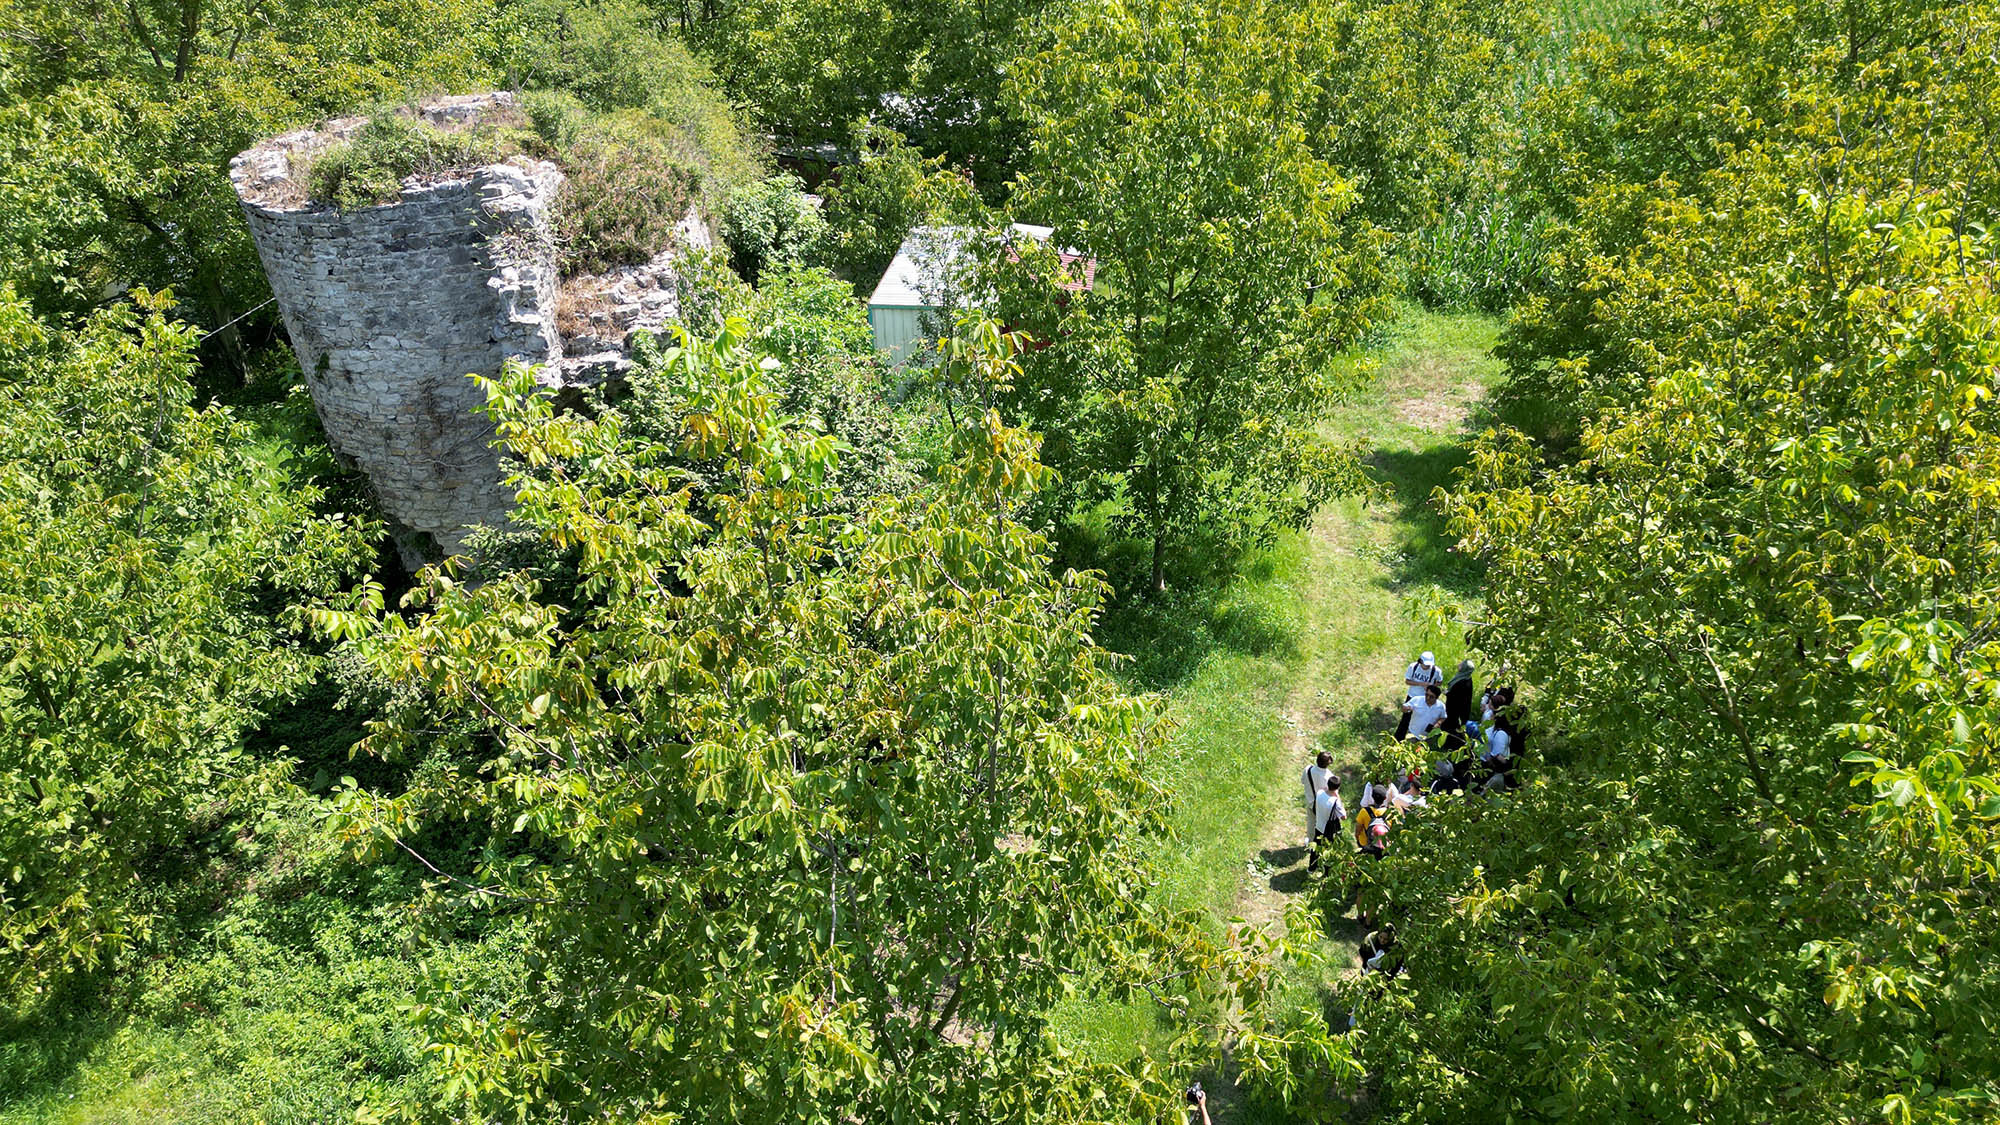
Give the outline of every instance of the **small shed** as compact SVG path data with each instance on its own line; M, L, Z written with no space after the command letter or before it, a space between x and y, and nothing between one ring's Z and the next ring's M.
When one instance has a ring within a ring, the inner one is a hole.
M908 234L868 302L869 321L877 348L887 353L891 363L905 362L920 353L926 340L943 330L936 318L948 309L964 306L963 271L967 265L965 249L976 232L966 227L919 227ZM1012 235L1046 242L1053 232L1049 227L1018 223L1010 225ZM1075 256L1064 254L1066 262Z

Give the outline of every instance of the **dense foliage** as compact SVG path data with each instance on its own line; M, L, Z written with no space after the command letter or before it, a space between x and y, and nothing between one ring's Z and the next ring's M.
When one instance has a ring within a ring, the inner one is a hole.
M1040 12L1064 7L1049 0L936 0L920 4L858 0L660 0L692 41L707 53L730 86L785 143L843 141L856 119L872 119L915 139L927 150L969 164L981 183L998 190L1014 170L1020 129L1001 94L1007 61L1021 52L1021 40Z
M684 167L698 151L723 192L752 165L732 117L685 49L656 35L627 5L466 0L420 5L362 2L335 5L173 0L105 7L22 0L0 11L0 151L14 170L0 186L0 275L44 313L73 313L122 286L173 287L184 299L184 314L220 332L204 341L204 354L239 381L247 371L246 351L277 324L274 312L237 326L237 316L258 307L268 291L225 171L230 159L260 138L425 91L474 89L504 82L572 90L594 111L638 110L674 125L648 155L673 157Z
M1162 2L1082 4L1052 29L1041 52L1018 63L1012 90L1032 128L1029 163L1020 185L1023 206L1054 220L1055 242L1096 260L1096 287L1070 295L1080 281L1042 259L1045 301L1025 309L1022 324L1054 345L1035 356L1008 407L1048 434L1050 461L1087 503L1109 494L1128 498L1131 526L1151 542L1150 585L1163 590L1172 549L1211 538L1230 544L1305 522L1328 497L1358 483L1353 457L1320 441L1314 429L1340 389L1331 360L1381 314L1381 263L1374 237L1340 222L1354 204L1354 187L1313 152L1306 125L1308 79L1295 37L1304 32L1278 3L1194 8Z
M1719 2L1662 10L1628 40L1598 42L1580 55L1578 81L1551 89L1533 107L1540 143L1522 155L1522 191L1541 198L1551 219L1548 292L1524 304L1501 350L1515 374L1507 402L1514 422L1558 443L1575 439L1579 425L1603 406L1630 402L1654 379L1727 349L1800 358L1853 346L1835 318L1817 315L1789 324L1755 315L1756 289L1704 287L1686 301L1666 288L1697 265L1697 257L1794 266L1802 282L1815 274L1828 304L1848 284L1831 242L1787 264L1799 237L1772 220L1773 197L1809 193L1827 203L1856 190L1879 200L1906 183L1905 201L1949 212L1956 231L1988 222L2000 197L2000 172L1991 158L1997 124L1985 97L1995 79L1990 5L1977 4L1788 5L1777 8Z
M1600 49L1575 85L1552 93L1543 108L1563 123L1537 165L1565 220L1556 255L1573 283L1524 308L1509 340L1516 406L1567 439L1557 457L1514 430L1488 434L1450 508L1463 542L1491 565L1479 639L1551 700L1541 718L1558 736L1543 783L1498 806L1431 817L1379 871L1378 895L1406 920L1409 981L1362 1002L1362 1059L1384 1076L1384 1110L1399 1120L1580 1114L1675 1120L1983 1120L2000 1104L1991 1030L2000 1014L1991 882L2000 805L1994 750L1994 434L2000 327L1994 247L1981 226L1994 199L1984 114L2000 20L1988 5L1799 6L1717 2L1661 13L1641 43Z
M855 284L864 295L871 292L909 232L925 225L983 225L989 218L969 179L951 170L942 156L927 157L899 134L885 127L864 122L856 126L851 136L855 159L823 187L827 229L820 255L824 265Z
M680 455L716 467L696 488L663 445L631 439L614 420L557 416L523 372L492 386L493 412L513 454L538 471L522 478L522 513L552 544L581 554L577 588L552 591L517 573L469 589L436 572L405 602L414 616L385 613L379 588L364 590L359 611L321 614L387 674L421 683L434 705L369 736L375 753L431 745L440 712L468 720L454 764L392 801L354 793L348 815L396 840L441 817L488 824L496 842L474 869L445 875L441 893L473 893L526 910L532 1002L495 1010L445 991L422 1009L433 1036L449 1046L455 1089L478 1116L540 1106L559 1116L721 1113L733 1120L1074 1120L1087 1070L1050 1052L1042 1013L1077 972L1118 964L1160 979L1180 970L1171 929L1147 912L1132 829L1147 790L1139 768L1153 721L1144 702L1119 693L1087 638L1099 591L1088 577L1050 574L1039 539L1010 518L1041 477L1030 439L988 415L961 431L957 461L928 489L848 517L821 513L837 443L810 425L777 413L760 365L736 346L746 327L731 321L713 343L685 337L666 364L687 386ZM1004 369L1005 349L979 362Z
M792 266L772 273L755 289L723 273L712 299L713 315L690 317L691 330L707 334L733 318L753 328L730 337L726 350L730 366L760 365L776 411L808 422L839 442L842 455L827 468L826 486L814 502L858 513L878 497L908 493L918 480L910 454L912 419L889 406L887 374L862 308L855 300L852 288L822 269ZM690 396L696 392L673 363L665 341L655 340L639 347L625 397L617 404L631 437L673 449L680 441L688 415L700 409ZM692 472L714 471L715 463L682 462Z
M75 333L47 329L10 292L0 291L0 717L9 745L0 784L0 1012L32 1011L39 997L77 970L108 966L148 934L157 904L154 872L171 866L195 827L257 804L260 792L285 776L288 764L245 754L241 738L269 706L309 681L316 661L268 612L273 602L332 593L369 558L365 523L317 509L323 494L296 465L262 455L252 431L223 408L192 405L193 330L168 318L169 303L153 297L97 316Z
M816 254L825 237L825 219L796 177L783 175L740 187L728 198L722 217L722 238L731 250L733 268L746 280L755 285L767 269L799 265Z
M2000 827L1999 250L1999 9L1989 0L940 0L11 1L0 16L0 658L0 1115L265 1120L1170 1122L1199 1066L1268 1120L1980 1121L2000 1113L2000 917L1991 898ZM1401 297L1509 310L1503 383L1433 513L1465 584L1411 599L1476 624L1471 640L1534 700L1525 789L1405 818L1381 863L1335 857L1276 933L1168 910L1163 823L1177 746L1146 678L1233 629L1211 583L1339 495L1381 492L1361 451L1328 441L1325 426ZM525 152L565 165L557 228L565 274L648 260L694 206L727 250L682 259L679 333L635 343L628 377L556 399L528 371L479 372L521 501L515 522L472 535L473 557L407 575L318 432L225 172L255 139L354 113L372 121L310 170L316 196L345 208L391 200L405 176ZM863 302L918 227L966 254L919 359L889 367ZM396 109L473 88L519 91L523 119L453 135ZM1356 977L1340 940L1353 898L1401 928L1405 975ZM1071 1028L1066 1010L1122 1003L1145 1028L1111 1046Z

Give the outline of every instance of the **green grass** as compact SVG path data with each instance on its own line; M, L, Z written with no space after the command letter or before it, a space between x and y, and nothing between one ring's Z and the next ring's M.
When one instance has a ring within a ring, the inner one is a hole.
M51 1001L25 1025L0 1025L0 1125L102 1125L167 1122L215 1125L251 1121L280 1125L353 1120L357 1106L410 1103L436 1089L441 1074L402 1008L417 996L427 962L493 996L512 995L521 976L518 933L506 922L457 912L420 917L402 906L415 892L419 875L406 863L351 863L303 807L293 807L253 837L216 843L194 876L178 882L155 950Z
M1477 593L1477 566L1456 551L1429 497L1463 465L1466 417L1500 369L1489 353L1499 325L1490 316L1409 310L1385 340L1360 359L1375 365L1375 376L1328 424L1329 437L1363 443L1380 490L1376 496L1348 498L1328 506L1308 532L1288 535L1207 600L1188 598L1181 625L1211 646L1168 690L1169 710L1179 728L1171 745L1152 763L1155 778L1178 798L1166 814L1177 839L1160 853L1160 892L1169 905L1203 910L1220 926L1238 914L1266 923L1281 918L1284 900L1305 885L1298 773L1315 750L1327 748L1348 780L1347 801L1357 799L1359 762L1393 724L1402 668L1424 647L1454 667L1463 644L1460 636L1428 636L1404 609L1411 594L1435 587L1463 597ZM1056 1012L1057 1028L1068 1043L1103 1059L1121 1061L1142 1047L1158 1049L1164 1038L1149 1002L1079 999ZM1257 1120L1231 1091L1217 1091L1217 1122ZM1155 634L1159 646L1184 646L1184 637Z
M403 179L413 174L434 174L502 161L525 150L534 135L516 126L481 124L465 131L450 132L391 110L373 115L352 138L332 144L311 161L304 178L312 198L346 211L398 202Z

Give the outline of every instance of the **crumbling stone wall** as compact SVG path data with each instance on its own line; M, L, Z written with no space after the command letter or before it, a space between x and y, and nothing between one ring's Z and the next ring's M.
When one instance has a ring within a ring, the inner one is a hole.
M665 254L621 279L620 291L641 288L649 301L619 310L617 338L603 340L604 324L578 342L588 353L569 361L557 323L559 284L550 214L564 180L556 164L524 157L422 181L410 178L396 203L345 212L308 200L302 179L313 155L358 130L367 120L356 116L265 141L232 161L231 177L329 442L343 461L366 474L408 560L458 551L471 524L503 525L513 497L502 482L492 426L477 410L484 398L467 374L494 375L508 358L543 365L547 383L585 383L623 372L620 350L629 331L660 328L678 315L678 301L666 300L675 257ZM430 124L464 126L513 99L500 93L443 99L419 110ZM707 230L692 211L682 236L689 245L706 245Z

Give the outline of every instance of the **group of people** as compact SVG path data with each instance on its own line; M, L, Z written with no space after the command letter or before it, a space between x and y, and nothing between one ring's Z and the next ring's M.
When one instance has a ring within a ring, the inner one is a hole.
M1478 715L1474 718L1474 661L1465 658L1447 685L1433 653L1426 650L1405 670L1405 692L1396 736L1399 740L1426 741L1442 751L1428 788L1430 792L1463 791L1473 784L1475 767L1484 771L1478 783L1495 788L1514 788L1518 784L1513 775L1515 759L1523 747L1512 687L1490 685L1478 702Z
M1395 777L1385 771L1363 780L1358 807L1351 818L1342 797L1343 779L1332 771L1332 755L1321 751L1302 776L1309 813L1309 871L1319 868L1324 847L1350 831L1357 854L1379 858L1387 853L1393 818L1402 811L1426 807L1433 796L1450 793L1489 795L1519 788L1515 770L1526 745L1515 707L1513 688L1492 685L1474 701L1474 661L1462 660L1454 677L1447 683L1433 653L1425 651L1406 669L1397 739L1424 742L1440 754L1427 776L1416 766ZM1397 961L1386 954L1394 945L1393 926L1369 934L1362 948L1363 965L1374 969Z

